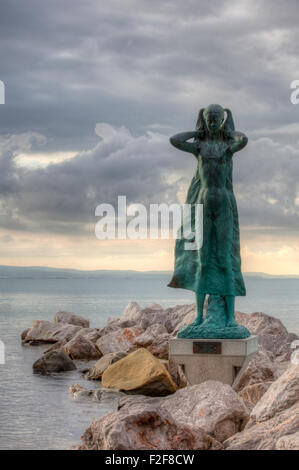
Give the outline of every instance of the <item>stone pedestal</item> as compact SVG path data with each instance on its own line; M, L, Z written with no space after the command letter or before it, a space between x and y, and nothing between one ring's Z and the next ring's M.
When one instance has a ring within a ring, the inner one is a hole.
M181 365L188 381L191 385L198 384L210 380L216 380L227 384L232 385L240 371L246 367L251 357L258 349L258 336L251 336L245 339L184 339L176 338L169 341L169 355L177 364Z

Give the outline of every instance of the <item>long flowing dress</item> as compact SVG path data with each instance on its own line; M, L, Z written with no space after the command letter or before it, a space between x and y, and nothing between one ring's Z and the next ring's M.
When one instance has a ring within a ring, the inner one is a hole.
M191 241L182 236L176 240L175 249L175 265L173 277L168 285L169 287L180 288L207 294L225 296L225 295L242 296L246 296L246 291L242 274L241 269L239 226L237 207L236 201L233 190L232 177L232 157L227 163L227 169L226 190L230 201L229 228L231 235L231 241L228 252L228 269L223 269L218 260L216 250L217 243L215 231L210 232L211 242L211 248L207 263L203 265L202 260L202 247L195 250L189 250L185 249L185 243ZM191 225L193 232L195 229L195 204L203 202L200 196L202 184L201 183L200 168L198 165L196 172L191 182L187 195L186 204L190 204L192 208ZM205 222L203 225L203 243L206 243ZM205 207L203 204L203 217L205 217Z

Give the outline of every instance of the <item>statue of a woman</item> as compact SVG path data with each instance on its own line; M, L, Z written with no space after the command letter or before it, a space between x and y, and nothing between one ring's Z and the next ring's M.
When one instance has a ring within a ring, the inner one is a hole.
M219 105L214 104L200 110L195 131L180 133L170 138L170 143L180 150L192 153L196 158L198 162L196 173L189 189L186 202L194 207L197 203L203 205L203 244L198 250L186 250L184 238L177 239L175 253L175 271L169 286L188 289L195 292L197 305L197 315L194 323L179 332L179 337L235 338L248 337L250 332L235 322L234 307L235 296L245 296L246 292L241 270L238 215L232 182L232 155L246 146L248 139L243 133L236 132L231 111L223 108ZM207 315L203 319L203 310L206 294L210 294ZM192 226L194 232L195 217L193 211Z

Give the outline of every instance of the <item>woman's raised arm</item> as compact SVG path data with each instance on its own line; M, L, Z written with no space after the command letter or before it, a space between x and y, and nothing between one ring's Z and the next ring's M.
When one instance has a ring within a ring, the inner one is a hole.
M197 131L192 131L188 132L178 133L170 138L170 142L172 145L180 150L188 152L197 155L198 151L198 143L196 142L188 142L188 140L199 136L199 132Z
M239 151L244 148L247 144L248 143L248 139L246 135L244 133L235 131L233 134L233 142L230 146L230 149L231 153L234 153Z

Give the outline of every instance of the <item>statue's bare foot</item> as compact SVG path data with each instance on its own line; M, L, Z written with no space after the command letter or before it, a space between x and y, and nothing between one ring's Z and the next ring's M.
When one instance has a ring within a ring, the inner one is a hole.
M234 320L229 320L227 323L226 327L232 327L230 328L237 327L239 326L237 322Z

